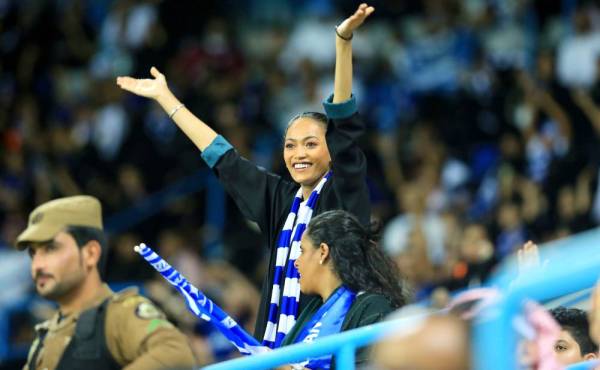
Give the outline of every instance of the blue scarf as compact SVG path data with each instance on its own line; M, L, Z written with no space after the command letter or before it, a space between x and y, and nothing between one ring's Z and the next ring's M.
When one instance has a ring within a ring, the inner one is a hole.
M294 341L295 344L301 342L308 343L313 342L316 338L339 333L347 313L356 298L356 294L343 285L334 292L313 316L310 321L305 324ZM325 369L330 369L331 355L327 355L317 358L309 359L301 363L294 364L293 368Z
M199 317L210 322L218 328L221 332L242 354L247 355L262 353L268 350L259 344L257 340L248 333L223 310L209 299L183 276L160 256L149 247L142 243L133 249L138 253L149 263L171 284L177 288L184 297L189 310Z
M277 243L276 262L267 324L263 339L263 345L272 348L277 348L285 336L291 329L295 323L297 316L300 293L299 274L293 263L300 254L300 240L311 218L321 191L324 185L332 174L330 170L312 191L307 202L302 205L302 187L297 192ZM281 296L281 308L279 306ZM282 282L285 270L285 277Z

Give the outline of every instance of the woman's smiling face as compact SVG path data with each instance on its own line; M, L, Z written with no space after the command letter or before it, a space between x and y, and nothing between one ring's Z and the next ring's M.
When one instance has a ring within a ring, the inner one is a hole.
M293 122L289 127L286 133L283 155L286 166L294 181L305 186L314 186L323 177L330 167L331 158L325 137L325 125L309 117L300 117Z

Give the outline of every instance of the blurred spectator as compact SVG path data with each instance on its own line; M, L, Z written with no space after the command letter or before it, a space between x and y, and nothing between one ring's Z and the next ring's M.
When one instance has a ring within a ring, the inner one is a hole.
M0 307L5 308L10 308L22 304L27 298L31 292L33 285L30 276L30 260L27 255L14 250L10 247L6 248L0 248L0 282Z
M499 229L498 235L496 239L496 253L499 259L501 259L512 253L527 241L527 237L522 218L522 214L519 206L515 202L507 201L500 204L497 213L497 222Z
M453 315L433 315L429 317L416 318L410 329L400 330L390 335L376 345L373 350L373 362L377 369L410 369L433 370L463 370L470 369L469 361L470 357L469 330L468 323ZM410 316L411 312L405 312L401 310L391 315L389 319L397 319L405 315Z
M107 281L111 283L129 283L147 280L152 276L152 271L142 259L136 253L132 253L133 247L141 242L139 236L131 233L125 233L118 236L109 249L107 265L112 267L107 269Z
M481 224L470 224L465 227L459 248L457 258L452 262L452 258L447 262L450 269L450 278L447 283L442 283L451 290L480 286L488 277L496 261L494 257L494 246L490 240L485 226Z
M592 20L591 5L579 4L572 16L572 34L562 41L559 47L557 65L557 74L561 82L565 85L571 87L590 87L593 83L597 75L597 61L600 56L600 30L593 27Z
M390 221L386 226L383 237L383 246L387 253L393 255L397 255L403 252L408 248L411 239L414 241L424 238L426 258L433 264L439 264L443 262L445 249L444 245L445 239L445 234L444 225L440 217L436 214L427 212L425 201L425 194L423 194L423 189L416 184L405 184L402 188L398 190L398 197L404 212L400 215Z

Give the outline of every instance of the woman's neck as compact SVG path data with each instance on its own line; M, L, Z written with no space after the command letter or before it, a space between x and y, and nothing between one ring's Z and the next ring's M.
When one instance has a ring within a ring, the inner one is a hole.
M301 185L302 189L303 201L307 201L309 199L310 195L315 187L315 185Z
M327 173L328 172L325 172L317 179L312 183L310 184L301 184L303 199L305 201L307 201L310 196L312 192Z
M332 273L327 273L322 277L318 294L319 294L324 302L328 299L335 290L341 285L342 285L342 281L336 276Z

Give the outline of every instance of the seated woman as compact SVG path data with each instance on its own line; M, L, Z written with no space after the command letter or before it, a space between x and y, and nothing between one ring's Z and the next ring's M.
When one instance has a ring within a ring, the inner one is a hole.
M325 212L313 218L302 237L300 254L294 263L300 274L300 288L303 294L314 294L320 296L321 300L314 300L307 306L283 341L282 345L312 341L316 338L375 323L404 303L401 281L397 267L374 241L375 233L368 227L363 226L356 217L345 211L334 210ZM331 364L331 355L316 359L310 359L300 364L291 365L293 369L306 367L316 369L329 369ZM358 352L356 358L357 363L365 362L367 353L363 350Z

